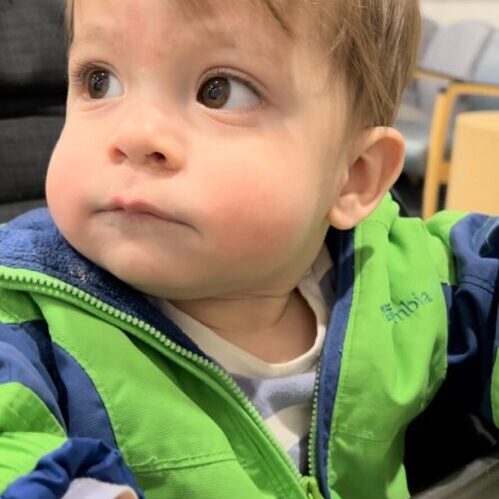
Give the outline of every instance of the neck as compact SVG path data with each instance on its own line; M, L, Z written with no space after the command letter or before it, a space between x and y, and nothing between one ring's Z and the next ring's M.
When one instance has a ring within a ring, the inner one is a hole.
M284 294L271 296L242 296L206 299L202 300L188 300L170 301L173 305L209 328L223 338L246 351L268 362L277 363L286 362L301 355L311 348L315 339L316 331L316 325L315 316L297 289L296 289Z

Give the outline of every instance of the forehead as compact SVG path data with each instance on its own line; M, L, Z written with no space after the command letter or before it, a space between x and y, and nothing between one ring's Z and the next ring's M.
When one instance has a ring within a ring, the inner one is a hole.
M306 2L302 0L239 0L235 2L224 0L162 0L164 9L170 11L175 10L183 16L185 21L209 23L225 13L245 10L248 20L252 20L252 25L255 26L255 18L261 21L263 17L267 21L271 20L280 30L291 38L295 35L294 19L299 10L301 19L305 17L304 7ZM83 5L92 4L92 0L67 0L67 9L66 18L69 41L71 44L75 33L75 19L81 16ZM149 0L135 0L137 10L146 7ZM115 3L115 8L125 8L125 2L120 5ZM106 8L106 0L100 0L99 4Z
M259 57L264 64L276 65L296 53L296 49L310 44L305 30L305 16L300 16L299 22L292 22L295 7L291 7L285 15L280 0L237 0L237 2L225 0L76 0L74 4L73 35L71 39L70 55L78 49L103 42L121 52L127 53L132 42L134 50L146 55L148 60L164 57L168 48L176 48L179 55L193 48L202 47L204 51L223 47ZM299 0L291 0L291 4L298 5Z

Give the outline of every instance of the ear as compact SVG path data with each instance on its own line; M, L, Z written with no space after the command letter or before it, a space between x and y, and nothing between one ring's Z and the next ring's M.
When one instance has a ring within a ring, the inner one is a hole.
M402 170L405 150L404 140L401 134L393 128L385 127L375 127L364 133L354 148L353 159L350 160L345 183L335 204L329 211L328 218L330 225L342 230L352 228L374 211L386 193L396 181Z

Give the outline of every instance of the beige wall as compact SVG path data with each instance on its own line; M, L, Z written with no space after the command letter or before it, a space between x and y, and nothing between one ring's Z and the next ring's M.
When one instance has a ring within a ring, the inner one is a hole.
M496 25L499 29L499 0L421 0L422 11L424 15L434 19L441 24L446 24L464 19L478 19Z

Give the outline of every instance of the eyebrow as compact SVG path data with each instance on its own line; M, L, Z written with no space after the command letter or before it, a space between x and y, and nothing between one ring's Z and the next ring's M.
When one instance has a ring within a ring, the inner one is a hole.
M70 54L74 49L80 45L84 45L85 43L103 41L112 44L116 50L119 46L118 37L113 35L112 31L108 29L101 26L95 25L84 26L81 33L77 36L73 36L70 44L68 47L68 53Z
M119 53L122 49L122 42L119 34L110 29L97 25L87 25L82 27L81 32L74 36L68 48L68 57L77 49L82 46L102 43L109 44L115 52ZM197 44L206 43L195 40L205 40L209 37L211 42L216 42L219 46L230 49L238 48L241 44L237 39L237 32L232 33L230 30L225 30L213 28L203 25L199 25L193 33L196 35L193 39L187 41L187 45L193 46Z
M78 34L74 36L68 48L68 56L80 46L88 44L94 44L102 42L111 45L116 52L122 51L122 43L119 31L97 24L84 24ZM209 22L200 22L192 32L186 35L188 45L194 45L201 42L195 42L196 39L206 40L209 36L212 42L215 41L222 47L230 49L237 48L246 43L240 41L244 39L237 36L239 32L235 29L223 29L211 26ZM251 44L254 53L257 53L270 63L275 64L276 53L270 45L256 42ZM193 41L188 39L190 35L195 36Z

